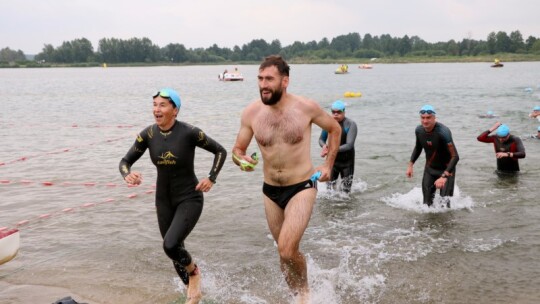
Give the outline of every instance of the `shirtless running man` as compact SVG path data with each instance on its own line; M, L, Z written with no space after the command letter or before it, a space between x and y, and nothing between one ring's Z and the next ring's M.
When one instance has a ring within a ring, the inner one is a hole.
M339 124L314 101L303 97L287 93L290 67L280 56L268 56L259 67L258 82L261 99L252 102L243 110L240 129L233 150L233 161L244 171L253 171L253 166L245 166L246 162L256 165L257 161L246 155L246 151L254 135L262 154L264 178L263 188L265 211L269 228L278 247L281 269L288 285L297 297L298 303L310 303L306 261L299 249L300 241L309 222L317 194L316 181L309 179L316 171L320 172L319 181L328 181L338 151L341 132ZM328 132L328 153L325 163L315 169L311 160L311 130L312 122Z

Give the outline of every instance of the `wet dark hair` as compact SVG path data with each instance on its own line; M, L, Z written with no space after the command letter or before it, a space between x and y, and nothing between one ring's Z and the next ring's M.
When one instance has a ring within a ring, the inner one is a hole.
M259 71L260 70L273 66L275 66L278 70L281 76L289 76L290 67L289 66L281 56L277 55L271 55L267 57L266 57L259 67Z

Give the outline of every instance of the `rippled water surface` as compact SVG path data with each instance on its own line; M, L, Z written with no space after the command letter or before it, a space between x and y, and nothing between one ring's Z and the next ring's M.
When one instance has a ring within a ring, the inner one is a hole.
M540 105L540 62L528 63L507 63L503 69L491 69L488 63L375 65L371 71L351 66L349 75L333 75L334 65L292 65L289 92L309 96L325 107L348 91L363 93L362 98L347 98L347 116L357 121L355 184L351 196L330 192L321 185L311 222L301 244L307 258L313 303L536 303L540 300L540 199L540 140L524 140L527 157L519 162L523 172L516 178L499 178L494 172L496 164L492 145L477 142L475 137L496 121L477 117L491 109L519 137L534 133L540 122L527 117L534 105ZM195 124L230 150L237 133L241 109L257 97L257 66L239 66L246 78L245 82L219 83L217 76L226 66L116 68L0 69L0 83L0 227L18 227L21 232L21 249L16 259L0 266L0 283L61 286L96 303L173 303L184 291L178 284L172 265L162 251L153 204L155 169L146 154L134 166L143 173L144 183L138 188L127 188L118 173L118 162L134 141L136 133L153 122L151 95L159 88L169 86L179 90L183 105L179 119ZM203 216L185 243L202 268L205 303L288 303L292 300L280 271L276 249L267 228L262 202L262 170L243 174L228 160L213 190L206 195ZM418 110L425 102L436 106L439 121L450 127L461 158L457 168L456 190L451 209L421 206L422 155L411 180L405 177L406 165L414 145L414 127L419 123ZM200 149L196 157L197 176L204 177L211 166L212 156ZM322 163L316 141L321 129L313 127L312 157L315 164ZM0 291L0 303L19 303ZM45 304L57 299L44 299Z

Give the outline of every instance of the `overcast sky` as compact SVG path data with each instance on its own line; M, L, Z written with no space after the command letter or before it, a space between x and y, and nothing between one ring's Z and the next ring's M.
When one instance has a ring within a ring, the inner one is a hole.
M7 47L14 50L21 50L26 54L38 54L46 43L58 47L65 41L83 38L89 39L96 51L101 38L115 38L124 39L145 37L161 47L171 43L180 43L188 48L209 47L215 43L220 47L242 46L254 39L264 39L269 43L277 38L284 47L296 41L307 42L357 32L363 37L367 32L373 36L387 34L394 37L417 36L431 43L453 39L459 41L465 38L485 40L490 32L504 31L508 34L518 29L526 40L528 36L540 37L540 0L366 0L233 0L223 1L201 0L107 0L0 0L0 49Z

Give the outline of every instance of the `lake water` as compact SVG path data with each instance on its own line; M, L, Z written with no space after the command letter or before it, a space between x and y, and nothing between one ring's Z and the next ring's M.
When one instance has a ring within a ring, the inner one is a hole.
M328 191L321 185L312 219L302 241L302 251L306 254L313 303L538 303L540 299L540 187L540 140L524 140L527 157L519 162L522 170L518 178L500 178L494 173L496 162L492 145L477 142L475 137L497 120L477 118L491 109L519 136L535 133L540 122L527 116L535 105L540 105L540 62L506 63L503 69L491 69L488 63L409 64L375 65L372 70L361 70L351 64L348 75L334 75L335 65L292 65L289 92L310 97L326 108L347 91L362 92L362 98L346 98L348 116L357 122L355 182L350 196ZM163 252L154 209L153 188L156 172L146 153L133 167L143 172L144 182L140 187L127 188L118 172L118 163L143 127L153 123L151 96L161 87L173 87L180 92L183 104L179 119L197 125L230 151L236 137L241 109L258 96L256 65L240 66L245 82L223 83L216 78L227 66L28 69L0 69L0 204L0 227L18 227L22 233L19 256L0 267L0 283L61 286L96 303L173 303L183 292L171 263ZM213 190L205 196L205 207L200 221L185 243L203 271L204 303L288 303L292 300L278 265L277 251L267 227L262 202L262 169L249 173L241 172L228 159ZM418 110L425 102L435 106L439 121L450 127L461 159L457 167L456 190L451 209L423 207L420 183L425 156L418 160L412 180L405 177L407 163L414 145L414 128L419 123ZM195 160L198 177L207 175L213 155L199 149ZM321 129L313 127L312 155L315 165L322 163L317 140ZM1 303L20 303L18 299L0 292ZM55 302L55 298L44 298L42 303ZM254 142L248 151L258 150Z

